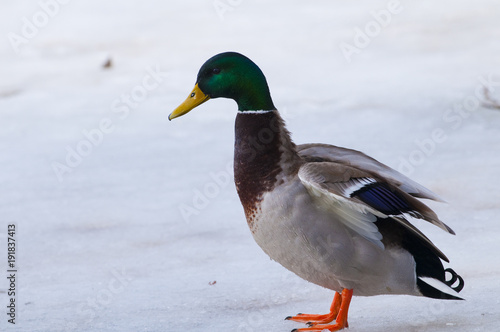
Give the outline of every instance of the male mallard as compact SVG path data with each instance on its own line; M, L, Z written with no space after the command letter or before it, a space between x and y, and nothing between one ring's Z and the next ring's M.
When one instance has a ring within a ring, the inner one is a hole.
M309 323L309 327L293 331L336 331L348 326L347 313L352 295L367 296L383 294L404 294L442 299L461 299L458 294L464 286L463 279L450 269L444 269L440 259L448 262L447 258L428 238L408 221L412 218L423 219L454 235L452 230L440 220L434 212L416 198L440 200L434 193L398 172L358 151L324 144L294 145L283 121L273 103L265 77L257 65L242 54L227 52L212 57L200 69L194 89L186 100L168 116L170 120L185 114L209 99L223 97L235 100L238 106L235 128L234 175L237 190L251 231L256 242L271 258L304 279L336 292L328 315L299 314L285 319ZM450 281L445 279L445 271L451 275Z

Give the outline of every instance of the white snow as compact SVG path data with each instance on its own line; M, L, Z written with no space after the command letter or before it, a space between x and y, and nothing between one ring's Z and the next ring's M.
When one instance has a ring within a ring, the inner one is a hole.
M354 297L350 307L350 331L494 331L500 325L500 261L497 255L500 248L500 111L482 107L483 83L490 81L490 97L500 99L500 7L497 0L461 1L286 1L202 0L168 2L157 0L108 2L98 1L29 0L0 2L0 253L0 308L0 331L286 331L305 326L282 319L297 312L326 313L334 293L302 280L268 258L252 240L232 181L233 125L236 109L234 101L214 99L171 123L166 116L185 99L193 87L199 67L212 55L229 50L241 52L255 61L266 74L273 97L297 143L322 142L358 149L405 173L447 200L449 204L429 203L457 235L452 236L429 224L417 224L451 260L450 266L465 279L464 301L443 301L405 296ZM17 224L17 313L15 326L7 322L7 224ZM355 35L369 27L371 38L347 61L338 45L353 44ZM67 164L66 157L73 167L58 177L53 166ZM10 40L14 34L24 39L16 53ZM383 20L378 12L392 8L394 12ZM101 68L108 59L112 59L112 68ZM78 149L86 156L67 155Z

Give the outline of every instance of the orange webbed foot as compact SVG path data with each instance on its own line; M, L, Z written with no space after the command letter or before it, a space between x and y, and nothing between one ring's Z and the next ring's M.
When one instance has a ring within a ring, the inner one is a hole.
M353 294L353 290L344 289L341 294L336 292L330 308L330 313L323 315L299 314L295 316L290 316L285 319L306 323L310 326L306 328L295 329L291 332L296 332L315 331L320 332L325 330L334 331L338 331L348 327L347 316L349 305ZM332 324L327 324L334 321L336 321Z
M336 319L340 308L341 302L341 293L336 292L330 308L330 313L322 315L312 314L298 314L295 316L290 316L284 319L288 320L292 320L298 322L314 324L324 324L329 323Z

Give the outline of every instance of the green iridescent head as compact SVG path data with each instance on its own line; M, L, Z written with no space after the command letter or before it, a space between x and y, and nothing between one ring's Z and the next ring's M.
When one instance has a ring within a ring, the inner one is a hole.
M217 98L221 97L235 100L240 111L253 110L274 110L275 108L271 98L266 79L259 67L252 61L248 58L238 53L232 52L226 52L214 56L204 63L198 74L195 87L188 98L177 108L170 114L169 120L184 115L210 98Z

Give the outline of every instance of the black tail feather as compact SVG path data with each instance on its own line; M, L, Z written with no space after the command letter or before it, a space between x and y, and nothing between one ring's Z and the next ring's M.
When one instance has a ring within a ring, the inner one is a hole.
M464 281L462 277L456 273L453 269L449 268L448 268L443 271L448 272L451 274L451 279L445 282L448 286L457 292L460 292L464 287ZM458 285L457 285L453 287L453 283L454 285L458 279L459 282Z
M386 247L393 245L400 246L409 252L414 258L417 281L417 286L422 295L427 297L439 299L444 299L463 300L460 297L446 293L432 286L420 279L420 277L425 279L426 277L436 279L456 292L460 292L464 287L464 280L455 271L450 268L445 269L436 251L426 243L402 226L394 223L387 219L380 218L375 222L380 232L384 235L383 242ZM451 275L450 279L446 281L446 271Z

